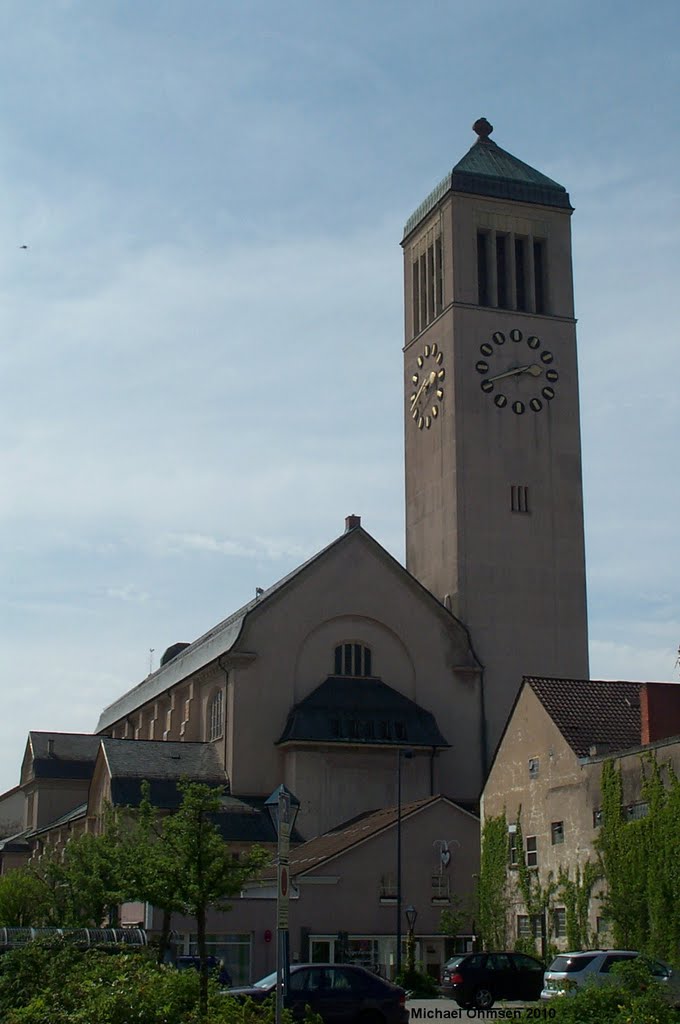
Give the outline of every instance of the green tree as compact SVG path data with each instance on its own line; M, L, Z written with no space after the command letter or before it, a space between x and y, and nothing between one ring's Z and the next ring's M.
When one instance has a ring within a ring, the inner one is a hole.
M527 865L525 851L520 807L515 824L516 834L517 864L517 886L530 920L538 918L541 922L541 957L547 961L550 951L551 926L550 913L553 898L557 887L552 872L548 873L545 885L541 884L538 870L534 870ZM532 938L529 943L521 943L520 948L527 952L536 953L535 942Z
M48 923L50 918L51 896L49 888L28 869L17 869L0 876L0 927L37 927Z
M200 988L199 1011L204 1017L207 1012L208 988L208 972L206 942L206 915L209 907L222 910L229 909L228 901L239 893L244 883L255 875L272 857L263 848L254 847L236 860L222 838L214 819L221 808L221 791L206 785L183 780L179 784L182 798L179 810L162 820L157 842L148 853L159 874L168 872L163 885L176 886L173 905L196 920L198 955L200 959Z

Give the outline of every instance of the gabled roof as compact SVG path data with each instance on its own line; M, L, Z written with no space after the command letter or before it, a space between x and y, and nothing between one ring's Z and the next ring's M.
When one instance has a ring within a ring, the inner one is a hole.
M618 751L640 744L640 689L642 684L638 682L525 677L525 684L531 688L570 746L579 757L586 757L593 752Z
M387 685L381 679L331 676L291 710L279 744L298 741L389 746L402 746L406 741L410 746L445 747L450 746L440 732L433 714Z
M90 734L83 734L31 731L28 737L28 747L30 751L34 776L38 778L69 779L87 779L91 777L100 743L100 737Z
M233 650L242 632L248 616L258 612L271 600L277 597L296 580L340 546L361 538L369 548L395 571L425 600L431 603L433 611L442 616L452 625L456 624L466 636L470 653L470 668L478 668L479 664L473 652L469 633L466 627L454 616L365 530L359 525L349 528L332 542L309 559L224 620L212 628L128 692L103 710L96 731L100 733L202 667Z
M404 228L404 237L408 236L450 191L474 194L562 208L572 210L568 193L564 187L500 147L483 133L476 142L409 218Z
M32 829L27 828L13 835L0 840L0 854L5 853L13 853L15 852L22 853L30 851L30 844L27 838L32 834Z
M40 834L82 818L86 817L87 813L87 803L83 803L43 826L32 831L31 836Z
M293 877L314 869L365 841L378 835L386 830L396 826L398 814L398 807L391 807L360 815L297 847L290 852L290 872ZM460 812L478 821L478 817L443 795L436 795L401 806L402 823L440 801L448 804ZM266 868L260 877L264 878L271 877L275 872Z

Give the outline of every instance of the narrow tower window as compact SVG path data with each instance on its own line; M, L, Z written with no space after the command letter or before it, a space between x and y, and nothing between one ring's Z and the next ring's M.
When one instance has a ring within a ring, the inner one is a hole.
M524 485L511 485L511 511L514 513L528 513L529 509L528 486Z
M443 310L443 250L441 236L432 229L413 247L411 259L413 330L414 336L423 331Z
M502 308L508 308L507 263L507 239L505 235L496 235L496 259L497 281L497 305Z
M534 268L535 308L536 313L546 313L545 248L545 242L542 240L534 240L533 246Z
M477 232L477 263L478 285L478 301L479 305L484 306L490 305L489 292L488 260L488 237L486 233L482 232Z
M521 311L526 311L528 307L527 302L526 277L526 241L522 238L515 238L515 274L516 296L516 308Z

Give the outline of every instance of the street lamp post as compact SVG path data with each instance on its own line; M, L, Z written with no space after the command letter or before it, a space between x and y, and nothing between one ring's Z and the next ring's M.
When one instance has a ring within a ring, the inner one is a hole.
M417 911L413 905L408 905L405 909L405 914L408 924L409 929L407 951L407 970L412 972L415 971L415 938L414 934L415 924L418 915Z
M289 897L290 889L289 866L289 853L290 837L300 804L296 797L282 784L271 795L265 802L277 836L277 916L276 969L277 976L276 991L275 1018L276 1024L281 1024L283 1006L289 987L290 962L289 951Z
M396 975L401 974L402 912L402 846L401 842L402 820L402 785L401 781L402 759L412 759L415 754L412 750L399 748L398 753L397 780L397 886L396 929Z

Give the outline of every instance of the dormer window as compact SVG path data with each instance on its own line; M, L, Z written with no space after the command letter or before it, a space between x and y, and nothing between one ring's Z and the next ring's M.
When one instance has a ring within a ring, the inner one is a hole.
M335 675L360 677L372 676L372 663L371 650L362 644L349 642L336 646L334 654Z

